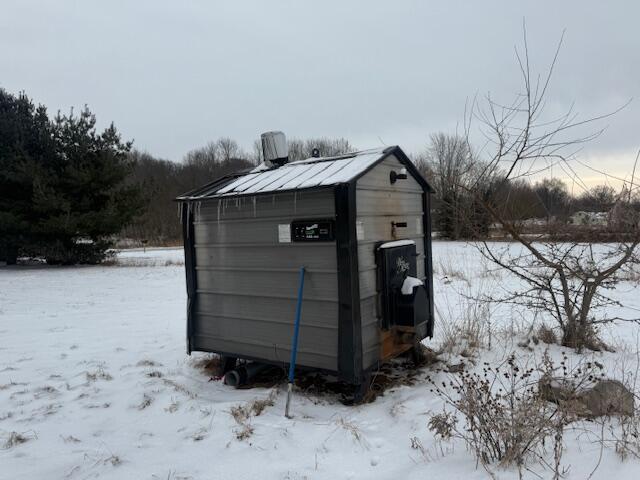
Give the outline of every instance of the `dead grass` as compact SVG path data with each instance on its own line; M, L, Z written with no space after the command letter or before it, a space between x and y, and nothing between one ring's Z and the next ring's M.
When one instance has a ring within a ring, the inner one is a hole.
M457 423L457 418L453 413L444 411L444 412L431 416L428 422L428 428L438 437L446 441L452 438L455 432L455 428Z
M112 454L112 455L105 459L104 458L103 464L106 465L110 464L115 467L121 464L122 464L122 460L119 456L115 455Z
M11 382L4 384L0 384L0 391L9 389L10 388L18 386L26 386L29 384L22 382L9 381Z
M10 449L34 439L37 437L34 432L24 432L20 433L15 431L10 431L6 436L6 438L2 445L2 449L6 450Z
M240 427L239 429L234 430L237 440L246 440L253 434L254 428L251 424L251 419L261 415L267 407L273 406L277 395L277 390L273 389L266 398L260 399L254 399L253 401L231 407L229 413Z
M252 402L251 407L252 412L255 416L259 416L263 413L266 408L274 405L276 394L276 390L272 390L268 397L264 399L257 399Z
M188 396L189 398L194 399L198 396L187 388L171 379L164 378L163 380L164 384L173 387L175 391L182 393Z
M194 442L198 442L204 440L208 435L208 429L203 427L196 431L191 437Z
M466 282L468 285L469 281L468 276L460 269L456 267L449 257L446 262L442 260L439 263L438 273L445 277L445 283L449 283L456 280Z
M354 439L359 443L361 443L363 439L362 433L359 428L356 424L341 417L336 421L337 425L343 429L351 434Z
M153 479L151 480L192 480L193 478L192 476L186 475L180 475L175 472L177 471L172 471L170 470L166 476L161 476L153 474L151 478Z
M137 406L138 410L143 410L150 406L151 405L153 401L153 397L152 397L146 393L143 393L143 398L139 405Z
M34 398L38 399L44 396L54 396L58 394L59 392L56 388L48 385L44 385L46 386L40 387L34 392Z
M203 371L203 373L210 377L216 377L220 375L222 370L221 358L217 355L212 355L201 358L193 362L192 364L195 369Z
M77 438L71 435L67 436L66 437L61 435L60 437L64 442L65 443L79 443L82 441Z
M241 429L235 430L236 439L240 441L242 441L246 440L250 438L254 432L254 427L249 424L244 424Z
M165 406L165 411L168 413L174 413L178 410L179 406L179 402L177 400L173 400L173 398L171 402L166 408Z
M98 380L102 380L109 381L113 380L113 377L100 366L98 369L92 372L87 371L85 374L87 382L94 382Z
M546 344L558 344L558 339L553 329L544 324L539 327L536 337L541 341Z
M136 365L136 366L141 367L158 367L163 365L159 363L149 359L144 359L139 361Z
M254 416L260 416L268 406L274 406L274 402L277 395L277 390L273 389L265 399L256 399L243 405L237 405L231 408L230 413L238 423L242 423Z
M438 312L438 317L444 320L439 323L439 327L442 329L442 339L437 353L457 354L466 357L474 356L478 349L483 346L490 348L491 331L490 330L490 309L488 304L471 298L461 299L464 305L457 317L442 315L442 312Z

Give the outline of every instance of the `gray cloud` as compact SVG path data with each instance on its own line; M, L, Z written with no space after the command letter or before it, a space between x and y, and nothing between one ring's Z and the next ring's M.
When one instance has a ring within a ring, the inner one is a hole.
M186 151L224 134L235 138L248 150L261 131L280 128L290 136L345 136L361 147L398 143L410 151L420 150L431 132L454 129L462 120L466 98L488 91L507 98L519 88L513 47L521 42L522 18L526 18L533 65L545 68L564 27L567 35L549 100L551 108L561 111L575 101L578 111L588 116L610 111L640 92L640 37L636 32L640 7L636 2L556 1L517 2L507 1L459 2L290 1L188 2L151 0L95 2L59 0L55 2L16 0L4 3L0 20L0 86L15 92L21 90L55 110L88 104L102 122L113 120L126 137L135 139L137 147L163 157L179 160ZM635 102L609 122L609 131L583 153L592 162L604 157L617 168L627 161L640 142L637 134L640 106Z

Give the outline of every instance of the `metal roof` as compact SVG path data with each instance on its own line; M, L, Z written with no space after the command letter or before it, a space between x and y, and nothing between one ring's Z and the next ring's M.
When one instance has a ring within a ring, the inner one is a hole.
M375 149L361 151L334 157L311 158L288 163L278 168L269 168L263 163L252 170L219 179L212 183L178 197L178 200L194 200L206 198L215 198L257 194L314 188L335 185L349 182L362 174L391 153L402 152L398 147L384 147Z

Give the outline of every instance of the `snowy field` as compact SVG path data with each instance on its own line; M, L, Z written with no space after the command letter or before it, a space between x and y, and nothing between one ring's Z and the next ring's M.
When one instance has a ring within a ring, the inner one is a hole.
M95 267L1 267L0 275L0 479L364 479L487 478L487 474L461 442L438 442L426 426L430 415L442 411L444 402L430 390L426 375L445 381L447 374L425 370L414 385L396 386L370 404L352 407L342 405L335 396L295 395L292 420L284 418L285 388L234 390L214 380L201 368L205 354L185 355L185 284L181 249L151 249L120 252L114 265ZM472 245L436 241L434 248L437 311L436 338L426 345L436 346L444 340L449 323L460 320L471 307L467 293L500 291L509 280L488 268ZM568 472L565 478L603 478L634 479L640 477L640 460L621 461L612 448L600 448L594 427L584 421L566 434L567 448L562 461ZM485 343L477 362L502 360L513 351L521 358L540 357L545 347L557 358L562 349L556 346L521 346L527 334L522 313L506 307L486 310ZM638 330L634 323L607 329L603 336L618 352L592 354L605 365L610 375L622 374L637 361ZM626 305L622 312L632 317L640 306L636 282L622 283L614 294ZM257 400L273 399L259 415L252 414L241 426L231 413ZM516 470L495 468L496 478L519 478ZM551 478L551 472L540 467L537 474L525 471L526 478ZM569 352L570 361L578 360Z

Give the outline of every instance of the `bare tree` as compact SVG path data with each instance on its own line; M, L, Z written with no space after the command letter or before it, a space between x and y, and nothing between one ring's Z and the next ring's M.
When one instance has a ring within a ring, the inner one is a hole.
M235 159L247 156L242 153L236 141L228 137L223 137L218 139L216 143L217 151L219 152L220 160L223 162L229 162L230 160Z
M479 174L484 170L482 165L474 155L469 143L465 137L455 134L440 133L432 134L430 138L430 144L423 155L418 156L417 166L431 182L436 191L434 223L437 231L444 237L454 240L465 238L474 238L487 235L490 219L478 203L474 195L469 193L469 188L472 184L476 190L481 189L487 190L492 178L488 174L482 182L477 181Z
M346 138L333 138L321 137L319 138L301 139L291 138L288 143L290 161L310 158L314 149L318 149L321 157L341 155L355 151L355 149Z
M552 218L560 214L566 214L570 198L569 192L566 183L559 178L546 178L534 184L534 191L543 210L548 224Z
M216 164L219 160L219 150L217 142L209 142L203 147L197 148L190 151L185 155L184 162L187 165L201 169L210 170L214 169Z
M578 199L577 204L580 209L597 212L609 211L617 201L618 195L615 189L607 184L593 186L589 191L583 193Z
M521 224L509 217L505 203L497 202L495 194L481 196L473 186L467 190L473 193L494 221L520 245L480 243L480 250L486 257L518 278L520 287L509 288L507 295L499 300L513 302L544 313L548 317L554 319L561 331L563 345L578 349L603 347L596 334L599 324L621 320L604 307L617 304L606 292L620 281L621 273L639 262L638 245L640 239L637 211L631 207L630 196L618 196L615 206L621 213L623 237L620 242L604 244L569 242L560 243L551 241L543 235L531 236L525 234ZM560 41L547 73L543 76L533 76L531 71L525 29L523 50L516 52L522 80L522 91L509 103L496 102L490 95L473 102L465 122L468 138L471 124L477 121L486 141L486 151L490 154L478 183L487 175L497 174L500 179L494 187L494 193L512 180L550 171L551 167L559 169L574 182L585 189L584 183L573 167L572 160L581 145L598 137L603 129L583 133L584 129L614 113L580 120L571 109L559 117L549 117L545 111L547 94L562 42ZM632 175L628 191L636 191Z
M261 140L257 139L259 140L254 140L253 144L252 145L252 152L250 156L250 158L255 165L259 164L264 160Z

